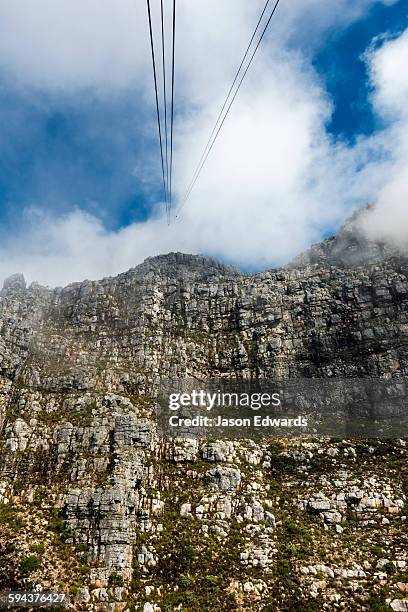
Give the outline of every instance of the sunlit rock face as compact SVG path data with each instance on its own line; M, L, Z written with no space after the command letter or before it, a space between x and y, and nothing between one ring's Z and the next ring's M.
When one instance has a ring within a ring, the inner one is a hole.
M317 245L286 268L248 276L209 258L178 253L154 257L118 277L77 283L53 290L34 284L28 287L20 274L7 279L0 294L0 590L40 583L45 589L70 591L76 609L181 609L204 610L211 599L213 609L320 609L349 604L351 588L356 611L366 609L369 601L402 600L406 591L404 536L406 524L405 441L266 441L161 440L156 433L153 393L161 379L186 377L290 378L297 377L397 377L408 374L408 262L389 247L363 241L352 218L336 237Z

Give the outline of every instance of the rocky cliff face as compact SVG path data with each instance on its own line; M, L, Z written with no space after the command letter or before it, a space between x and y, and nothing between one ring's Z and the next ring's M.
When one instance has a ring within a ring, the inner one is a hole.
M327 240L286 268L249 276L207 258L176 253L152 258L120 276L50 290L33 283L28 289L21 275L8 278L0 294L0 589L21 588L40 583L44 589L67 590L76 609L246 610L403 609L408 583L406 573L406 446L404 441L266 441L260 445L250 441L162 440L156 435L153 394L160 379L190 376L287 377L396 377L408 374L408 260L381 245L365 245L361 256L361 240L349 225L335 239Z

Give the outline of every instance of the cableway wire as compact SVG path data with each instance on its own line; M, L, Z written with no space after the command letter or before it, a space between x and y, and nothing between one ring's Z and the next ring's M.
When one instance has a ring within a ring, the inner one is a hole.
M164 194L167 214L169 214L168 201L166 182L165 175L165 168L163 150L163 142L162 135L158 93L156 63L155 58L154 41L151 12L150 0L147 0L147 5L149 26L150 38L152 61L154 81L156 103L156 107L158 130L159 136L163 183Z
M244 56L236 75L227 97L204 151L182 203L176 215L176 219L185 205L199 177L208 158L219 135L244 80L253 62L254 58L263 39L281 0L276 0L275 4L252 54L241 78L239 81L233 96L227 107L227 104L233 89L235 85L258 29L263 16L270 1L268 0L265 6ZM217 129L220 118L226 106L226 110L222 120ZM209 145L210 140L211 144Z
M164 116L165 145L165 158L166 174L167 196L166 201L167 223L170 224L170 207L169 184L169 168L168 145L168 137L167 114L167 102L166 79L165 43L164 16L163 0L160 0L161 26L162 48L162 64L163 86L163 94Z
M176 0L173 0L172 32L172 70L171 103L171 116L170 139L170 167L169 190L169 210L171 210L172 202L172 188L173 166L173 136L174 114L174 101L175 79L175 53L176 31Z
M222 107L220 111L214 126L205 146L204 150L193 175L192 179L186 192L188 194L199 168L201 163L203 160L214 135L218 126L231 95L238 78L251 47L264 15L269 5L271 0L267 0L252 36L234 78Z

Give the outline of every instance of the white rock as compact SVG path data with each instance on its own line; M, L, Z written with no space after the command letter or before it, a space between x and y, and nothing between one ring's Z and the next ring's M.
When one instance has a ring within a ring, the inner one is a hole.
M406 599L396 599L390 602L390 608L396 612L407 612L408 610L408 600Z
M78 588L78 590L76 594L76 598L79 602L83 602L86 603L90 601L91 597L88 589L84 587L85 588Z
M191 512L191 503L183 503L181 506L180 512L180 516L184 518L189 516L189 515Z

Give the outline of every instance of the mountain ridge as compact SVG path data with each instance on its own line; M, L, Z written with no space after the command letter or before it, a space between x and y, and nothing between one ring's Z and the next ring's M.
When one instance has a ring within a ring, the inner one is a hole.
M407 256L395 247L385 242L371 240L365 237L362 227L363 218L374 208L368 205L354 212L340 228L337 234L312 245L305 251L299 254L287 264L276 268L271 268L264 271L247 274L243 272L238 268L206 255L177 252L171 252L148 257L139 264L114 276L110 276L94 280L85 279L76 281L63 287L52 288L43 286L34 281L33 286L53 291L88 283L101 283L127 275L136 275L154 273L174 276L176 278L185 277L196 278L200 277L204 278L213 274L222 274L227 276L246 277L253 277L266 273L289 269L300 269L310 266L331 267L356 267L374 264L389 259L406 259ZM26 289L24 274L16 273L4 279L3 289Z
M115 277L71 284L64 288L46 289L33 282L28 289L21 274L9 278L0 293L0 591L33 588L70 593L74 610L109 612L175 610L276 610L325 610L338 606L358 612L402 598L399 584L406 585L407 447L406 441L301 439L230 440L163 438L157 432L154 398L161 380L168 380L226 378L230 380L387 379L395 384L408 375L408 260L375 251L365 264L344 265L344 251L340 249L340 265L333 266L337 252L330 254L331 240L315 262L314 255L296 268L281 268L249 276L207 258L174 253L149 259L139 266Z

